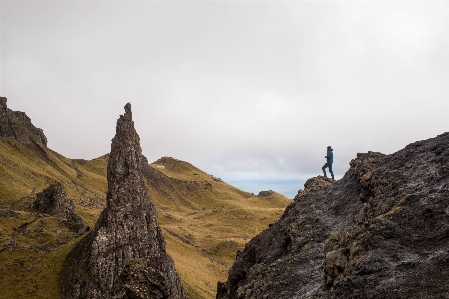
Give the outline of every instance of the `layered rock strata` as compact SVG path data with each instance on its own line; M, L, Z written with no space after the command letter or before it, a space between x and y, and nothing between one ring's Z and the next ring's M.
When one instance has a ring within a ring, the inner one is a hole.
M29 145L33 143L33 142L37 142L47 146L47 139L42 129L37 128L31 123L31 119L23 112L17 111L13 111L7 107L7 97L0 97L0 138L16 140L24 145Z
M237 253L236 261L230 270L227 283L218 283L218 298L276 299L291 298L364 298L369 299L394 298L446 298L449 293L449 132L428 140L416 142L393 154L387 155L371 152L360 154L350 162L350 168L341 180L327 185L321 178L310 181L308 187L296 197L294 202L288 207L279 221L250 241L244 250Z
M157 212L155 208L150 202L149 194L145 184L142 172L146 163L141 151L139 136L135 130L132 119L131 104L126 104L125 109L125 114L117 120L116 136L112 140L111 151L107 171L108 186L107 199L107 206L100 216L93 230L67 257L62 275L61 298L157 298L176 299L186 298L179 277L176 272L173 261L166 251L165 241L157 222Z
M89 227L75 211L73 201L68 198L62 183L59 182L51 185L40 193L37 194L37 197L34 203L34 208L41 212L55 216L59 220L63 222L67 227L76 232L80 234L84 233L90 229Z

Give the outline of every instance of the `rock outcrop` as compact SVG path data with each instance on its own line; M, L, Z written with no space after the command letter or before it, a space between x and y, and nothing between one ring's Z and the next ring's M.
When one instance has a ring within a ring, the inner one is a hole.
M304 186L304 190L300 189L294 199L295 200L297 200L302 196L306 194L323 188L326 187L335 182L335 180L322 176L318 176L309 179L305 182Z
M0 97L0 138L16 140L24 145L29 145L33 143L33 142L37 142L47 146L47 139L42 129L37 128L31 123L31 119L23 112L17 111L13 111L7 107L7 97Z
M350 162L350 168L341 180L324 186L322 178L314 179L287 209L279 221L250 241L243 251L238 252L235 263L229 271L228 282L218 284L217 299L254 298L282 299L287 298L431 298L448 298L449 288L449 132L428 140L416 142L393 154L387 155L371 152L360 154ZM313 181L322 183L312 185Z
M80 234L84 233L90 229L89 227L75 211L73 201L68 198L62 183L59 182L51 185L40 193L37 194L37 197L34 203L34 208L41 212L54 216L59 220L63 222L68 228Z
M107 199L107 207L103 210L95 227L67 257L62 274L61 285L61 298L161 298L172 299L185 298L184 292L174 266L173 260L166 252L165 241L157 222L157 211L150 202L149 194L145 184L142 172L146 162L141 152L140 141L132 120L131 104L126 104L125 109L125 114L117 120L116 136L112 140L111 151L107 171L108 186Z
M257 196L258 197L271 197L271 196L275 195L275 192L271 190L267 190L269 191L260 191Z

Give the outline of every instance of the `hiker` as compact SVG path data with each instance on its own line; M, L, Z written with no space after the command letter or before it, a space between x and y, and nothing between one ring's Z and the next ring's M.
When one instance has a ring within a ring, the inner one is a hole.
M325 157L327 160L327 164L326 162L322 168L324 175L324 177L327 177L325 169L328 167L333 180L334 180L334 175L332 170L333 156L333 150L330 145L329 147L328 145L327 150L327 154Z

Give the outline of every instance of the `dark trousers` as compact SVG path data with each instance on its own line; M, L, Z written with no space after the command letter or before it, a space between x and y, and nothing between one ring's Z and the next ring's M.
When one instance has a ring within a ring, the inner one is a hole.
M326 162L322 168L323 172L325 177L327 177L325 169L328 167L329 169L329 171L332 177L332 179L334 179L334 175L332 169L332 163L328 162L327 163Z

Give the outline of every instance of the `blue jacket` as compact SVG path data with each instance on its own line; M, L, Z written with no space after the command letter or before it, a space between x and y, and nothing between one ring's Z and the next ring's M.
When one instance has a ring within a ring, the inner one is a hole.
M327 162L329 163L333 163L333 149L331 148L327 150L327 156L324 158L327 158Z

